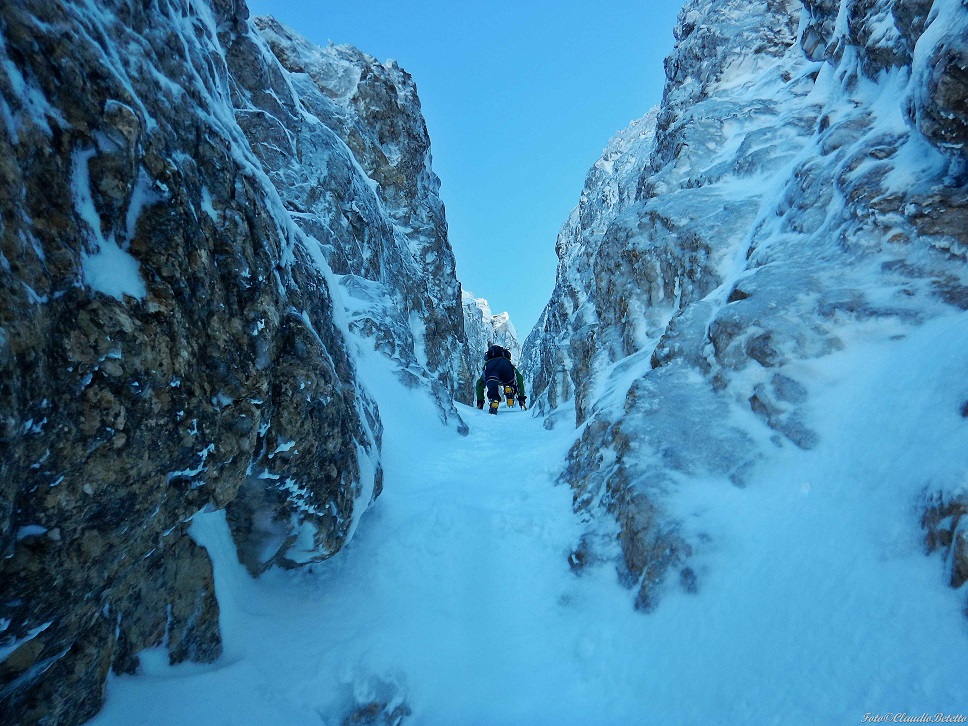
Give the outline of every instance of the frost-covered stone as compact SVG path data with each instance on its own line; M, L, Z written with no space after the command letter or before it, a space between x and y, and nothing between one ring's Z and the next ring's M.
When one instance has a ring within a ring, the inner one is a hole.
M353 49L306 50L319 66L288 71L284 31L273 31L273 53L241 2L91 3L26 0L0 5L0 521L0 722L78 723L98 710L108 670L135 672L141 649L165 644L171 661L217 659L221 649L211 563L189 534L191 518L202 509L224 508L242 560L254 571L321 560L340 549L382 487L380 418L353 361L374 344L442 402L442 415L452 416L451 392L469 387L459 290L413 82L396 66L383 67Z
M810 428L808 395L799 363L848 347L854 335L892 335L954 307L968 309L966 157L960 134L966 119L963 50L968 9L953 0L919 3L881 2L696 0L683 7L676 30L676 49L666 62L667 82L654 130L638 147L627 148L623 134L613 142L623 168L619 179L603 181L599 169L612 150L592 170L578 206L558 237L559 273L553 297L524 348L537 406L553 423L573 410L578 424L589 422L565 473L586 508L607 510L620 522L625 571L635 574L639 606L653 607L668 570L691 548L675 544L676 519L663 511L667 495L696 476L742 485L756 462L771 452L759 442L810 449L824 434ZM663 540L677 556L658 560L652 554Z
M467 366L460 292L453 253L448 242L444 206L438 195L440 183L431 168L430 142L413 79L392 60L385 65L349 45L320 48L268 17L254 20L262 39L239 34L228 48L229 67L237 81L236 112L240 124L296 223L313 239L336 275L346 296L350 330L372 341L375 347L397 363L400 376L408 382L430 388L445 421L454 421L464 429L451 400L468 396L472 384ZM268 86L261 69L266 45L283 68Z
M952 588L959 588L968 581L968 502L968 495L962 488L953 492L939 491L925 498L921 504L923 511L921 523L925 536L925 547L929 554L941 549L945 556L944 559L949 569L948 577Z
M589 301L589 292L595 288L597 254L602 245L610 223L635 197L639 175L652 147L658 110L653 109L641 119L634 122L610 141L601 158L588 173L579 204L559 232L557 244L559 267L551 303L543 312L524 348L524 368L532 379L531 386L534 395L532 406L546 413L575 397L573 381L585 379L590 371L582 352L586 336L576 334L570 344L562 345L562 330L587 331L598 322L598 313L594 300Z

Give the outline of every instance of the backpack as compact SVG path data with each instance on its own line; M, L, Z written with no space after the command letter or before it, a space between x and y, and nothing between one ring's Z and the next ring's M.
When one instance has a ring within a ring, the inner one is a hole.
M510 352L498 345L492 344L489 347L485 355L485 360L489 361L495 358L505 357L510 359Z

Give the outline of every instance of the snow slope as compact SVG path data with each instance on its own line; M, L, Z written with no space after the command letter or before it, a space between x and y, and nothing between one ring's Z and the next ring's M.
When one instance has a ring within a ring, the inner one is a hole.
M163 651L145 655L142 675L111 677L105 709L91 724L339 724L354 714L387 715L412 724L619 724L642 723L806 724L861 723L866 714L968 714L963 675L968 667L968 630L958 614L961 596L944 583L940 558L926 568L912 505L923 482L958 477L968 488L968 425L958 409L968 396L962 365L968 357L968 313L938 318L896 340L884 330L859 334L849 350L804 363L803 378L816 383L809 422L828 433L811 452L787 446L742 489L711 478L677 492L672 506L690 529L711 534L713 544L696 557L704 572L698 592L672 591L649 616L633 611L633 594L618 584L610 560L571 573L566 558L584 529L572 509L570 488L551 485L576 432L545 431L539 420L504 409L496 418L462 407L471 430L465 439L439 424L430 400L397 384L387 361L373 354L360 363L384 416L386 491L361 521L357 535L337 557L301 572L272 571L253 581L238 563L221 513L197 516L192 531L213 557L226 653L214 666L168 666Z

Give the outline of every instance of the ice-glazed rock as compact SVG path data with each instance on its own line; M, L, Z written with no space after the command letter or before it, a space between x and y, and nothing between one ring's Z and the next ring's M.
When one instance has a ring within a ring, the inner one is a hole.
M965 153L967 8L961 2L879 2L693 0L680 13L661 107L616 137L589 175L580 202L558 237L559 269L555 292L523 351L537 406L550 427L569 417L586 426L564 476L575 488L578 507L611 514L599 520L604 539L618 535L624 552L623 568L642 608L653 608L672 568L691 573L677 579L697 585L687 560L696 543L682 540L676 519L663 509L668 494L698 476L740 485L769 449L756 442L811 449L824 433L811 429L805 409L810 400L797 364L848 347L854 334L889 336L952 309L968 309L968 170Z

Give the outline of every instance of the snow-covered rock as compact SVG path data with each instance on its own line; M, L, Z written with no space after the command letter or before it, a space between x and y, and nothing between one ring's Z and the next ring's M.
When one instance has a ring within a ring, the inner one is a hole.
M441 416L459 424L450 396L470 387L459 290L414 84L404 72L348 48L314 49L268 20L254 24L239 0L180 0L161 4L28 1L0 4L0 542L5 556L0 560L0 722L78 723L99 709L108 671L134 672L143 648L165 644L171 661L216 659L222 649L209 555L188 536L189 522L199 511L224 508L242 559L251 571L318 561L341 549L382 487L380 416L354 361L376 348L393 360L397 374L436 396Z
M440 183L431 168L430 142L412 77L391 60L386 65L350 46L318 47L270 18L255 18L254 26L286 72L268 87L264 76L251 70L261 68L265 46L252 36L237 35L227 51L228 65L237 83L236 110L238 121L296 223L317 242L345 294L350 329L397 363L399 376L410 385L427 387L439 404L442 419L463 427L451 402L469 393L471 384L464 350L460 288L456 278L454 257L448 241L444 206L438 195Z
M465 331L467 336L473 371L477 371L484 354L490 344L497 344L510 350L514 363L519 362L521 357L521 347L516 329L511 321L508 312L493 314L487 299L475 297L473 292L463 290L462 297Z
M968 310L968 167L964 145L968 8L954 0L914 3L693 0L680 13L675 51L666 61L667 83L654 130L629 147L627 139L639 122L613 142L591 173L580 203L558 237L559 271L554 295L524 349L537 405L552 425L573 410L578 424L586 423L564 477L575 487L578 506L592 513L609 512L578 553L618 536L623 552L623 570L643 609L653 608L672 568L685 589L697 587L689 555L703 546L668 508L669 497L700 479L741 486L780 449L812 450L826 433L811 425L810 401L825 383L812 377L807 363L865 341L901 338L929 319Z
M576 331L597 323L598 317L594 302L589 303L589 293L596 288L596 259L610 224L636 198L636 189L653 144L658 109L654 108L612 138L600 158L588 172L579 203L559 232L556 249L559 259L558 273L551 303L545 308L524 349L524 369L531 378L531 389L535 395L531 405L539 411L547 413L583 394L583 389L573 387L572 379L585 380L590 374L584 361L587 357L581 349L583 339L579 334L566 341L561 331Z

